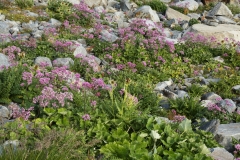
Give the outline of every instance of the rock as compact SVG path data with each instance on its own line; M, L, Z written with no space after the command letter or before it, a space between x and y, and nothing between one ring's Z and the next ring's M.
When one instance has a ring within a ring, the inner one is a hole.
M178 23L177 19L171 19L164 22L164 24L165 24L169 27L171 27L176 24L178 24Z
M9 28L10 30L9 26L10 28L9 24L3 21L0 21L0 34L9 34Z
M111 33L110 33L106 30L102 30L101 33L102 39L109 42L114 42L119 38L117 36Z
M228 124L220 124L216 132L215 138L218 143L223 146L226 150L231 151L233 151L234 147L233 149L232 141L232 137L236 139L240 139L240 123L232 123Z
M178 95L171 91L166 89L165 88L162 92L164 96L170 99L177 99L178 97Z
M166 110L170 109L170 104L168 100L166 99L162 99L162 101L161 99L159 103L160 107L162 107L164 109L168 109Z
M121 21L123 21L125 16L123 12L121 11L117 12L115 12L113 16L113 19L112 20L116 22Z
M187 15L191 17L191 19L199 19L200 18L200 14L194 13L190 13Z
M26 10L25 13L26 16L34 17L38 17L39 15L35 13L31 12L28 10Z
M53 61L53 66L67 66L69 68L71 64L74 64L74 60L73 62L72 58L58 58Z
M98 6L94 8L95 11L99 13L103 13L105 10L103 6Z
M62 24L60 21L53 18L52 17L49 21L50 24L55 27L60 27Z
M0 105L0 116L1 120L3 118L9 119L10 117L10 113L7 107Z
M209 85L211 83L216 83L220 81L222 79L216 79L218 78L213 79L215 78L209 79L211 78L207 79L205 79L205 78L201 80L201 84L205 85Z
M214 134L215 134L220 124L220 120L216 119L213 119L213 120L206 122L202 123L199 128L200 129L205 131L210 132Z
M5 141L3 145L2 144L3 148L10 147L11 147L11 150L12 148L14 153L16 151L18 146L19 146L20 142L19 144L19 140L9 140ZM0 149L0 154L2 151L1 152L2 148L1 147Z
M212 59L221 63L224 63L224 59L220 56L216 56L218 57L215 57Z
M180 39L182 36L182 32L180 31L174 30L173 32L172 30L172 34L171 38L176 39Z
M175 93L179 96L177 97L183 99L190 96L188 94L187 92L182 90L179 90Z
M157 11L152 10L152 8L150 6L146 5L143 6L139 8L135 11L134 12L135 17L138 18L144 18L152 20L154 22L160 22L160 20L156 12Z
M102 5L103 6L107 6L107 0L84 0L84 2L89 6L87 7L91 7L90 8ZM67 0L69 1L73 1L71 3L74 4L76 4L74 1L77 1L75 2L80 1L82 0ZM80 2L76 3L79 4L79 3Z
M190 19L190 17L183 14L169 7L168 7L166 11L166 18L169 19L177 19L189 21Z
M235 85L237 86L232 87L232 90L236 92L240 93L240 85Z
M83 46L78 46L75 50L73 54L74 56L78 56L76 55L81 54L82 56L86 56L88 54L86 50Z
M190 11L194 11L198 9L199 5L195 0L185 0L183 1L178 2L177 1L176 6L182 7L186 8L185 7L189 9Z
M228 39L232 39L236 41L240 41L240 26L231 24L220 24L216 27L214 27L202 24L194 24L188 31L183 34L186 34L188 32L194 32L194 33L202 35L206 37L212 37L214 34L214 36L217 40L219 42L223 40L224 40L224 38L228 37Z
M49 67L53 67L52 66L51 60L47 57L38 57L36 58L34 63L37 65L45 64L49 66Z
M219 23L226 24L236 24L236 22L229 18L225 16L219 16L215 17L219 20Z
M1 12L0 15L0 21L4 21L5 19L5 15L1 15Z
M84 47L88 46L87 45L86 40L84 39L78 39L77 42L78 42Z
M35 38L41 38L44 32L43 30L36 30L36 31L31 33L31 35Z
M127 11L131 9L130 1L128 0L121 0L120 3L120 8L123 12Z
M201 100L211 100L215 101L218 100L216 101L221 100L223 99L218 95L212 92L208 92L210 93L207 93L203 95L202 94Z
M8 58L5 54L0 53L0 70L1 72L1 67L5 66L6 67L10 66L11 65Z
M173 82L170 78L168 81L158 82L160 83L156 84L156 88L155 86L154 91L160 91L164 90L167 86L169 86L173 84Z
M119 2L115 0L108 0L108 6L116 8L117 4L118 6L119 4ZM121 6L119 6L119 7L120 7Z
M207 21L207 23L206 24L210 26L214 26L214 27L218 26L218 23L216 22L211 21Z
M211 100L202 100L201 102L201 106L206 107L206 108L209 107L209 104L215 104L215 101Z
M218 15L222 16L233 17L233 15L231 11L224 3L220 2L219 2L209 11L208 15L212 16L216 16Z
M230 99L225 99L223 100L218 103L220 107L225 109L226 110L230 113L231 113L235 112L236 108L237 108L235 102L234 102Z
M233 160L234 158L235 157L224 148L216 147L218 148L213 148L211 149L211 153L207 155L213 158L215 160Z

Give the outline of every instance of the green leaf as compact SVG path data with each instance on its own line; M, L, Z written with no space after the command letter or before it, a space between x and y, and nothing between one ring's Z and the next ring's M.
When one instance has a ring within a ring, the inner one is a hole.
M185 119L179 124L178 128L181 132L185 132L192 131L191 122L191 120Z
M207 148L205 144L201 144L203 145L200 145L201 151L200 153L205 154L209 154L210 152L208 148Z
M58 113L62 115L66 115L68 112L69 111L65 108L59 108L58 111Z
M44 108L43 112L44 111L48 116L50 116L56 112L56 110L52 108Z

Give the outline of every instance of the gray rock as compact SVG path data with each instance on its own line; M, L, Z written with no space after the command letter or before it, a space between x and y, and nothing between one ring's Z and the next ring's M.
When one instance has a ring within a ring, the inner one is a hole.
M216 119L213 119L213 120L206 122L202 123L199 128L200 129L205 131L210 132L214 134L215 134L220 124L220 120Z
M209 21L208 20L206 24L210 26L214 26L215 27L219 25L217 22Z
M191 17L191 19L199 19L200 18L200 14L194 13L190 13L187 15Z
M217 99L222 99L220 96L212 92L208 92L210 93L205 93L207 94L202 95L201 100L212 100L216 101L216 99L219 100Z
M4 21L5 19L5 15L1 15L1 12L0 15L0 21Z
M184 6L190 10L191 11L197 10L199 6L199 4L194 0L185 0L183 1L178 2L177 1L176 6Z
M166 15L165 13L167 19L177 19L189 21L190 19L190 17L183 14L169 7L168 7L166 11Z
M36 61L34 63L37 65L41 65L39 64L46 63L49 67L53 67L52 66L51 60L47 57L38 57L34 60Z
M224 3L220 2L219 2L209 11L208 15L213 16L221 15L225 16L232 17L233 15L231 11Z
M121 10L125 12L126 11L130 10L131 8L130 1L128 0L121 0L120 2L120 6Z
M103 6L98 6L94 8L95 11L99 13L103 13L105 9L104 8Z
M187 21L186 23L182 23L181 26L185 31L189 26L189 23Z
M26 10L25 13L26 16L34 17L38 17L39 15L35 13L31 12L28 10Z
M166 89L165 88L162 92L165 97L172 99L177 99L178 97L178 95L173 92Z
M60 21L53 18L52 17L49 21L50 24L55 27L60 27L62 24Z
M176 39L180 39L182 36L182 32L180 31L174 30L173 32L172 30L172 34L171 38Z
M117 12L115 12L113 16L113 19L112 20L116 22L121 21L123 21L125 16L123 12L121 11Z
M117 36L111 33L110 33L106 30L102 30L101 33L102 39L109 42L114 42L119 38Z
M77 42L80 42L78 43L82 44L83 47L86 47L87 45L87 44L85 39L78 39Z
M222 63L224 62L224 59L220 56L216 56L218 57L215 57L212 59L219 62Z
M74 56L78 56L76 55L81 54L81 56L86 56L88 54L86 50L83 46L78 46L75 50L73 54Z
M225 16L219 16L215 17L219 20L219 23L226 24L236 24L236 22L229 18Z
M116 23L118 23L118 28L125 28L130 26L130 24L126 22L120 20Z
M29 23L22 23L22 28L27 30L34 31L38 30L38 24L33 22L34 21L29 21Z
M31 33L31 35L35 38L41 38L44 32L43 30L37 30Z
M5 118L9 119L10 117L10 113L7 107L0 105L0 118Z
M71 64L74 64L74 60L73 62L72 58L58 58L53 61L53 66L65 66L70 67Z
M230 113L233 113L236 109L237 108L235 102L234 102L230 99L225 99L223 100L218 103L220 107L225 109L226 110Z
M164 90L167 86L169 86L173 84L173 82L170 78L168 81L158 82L160 83L156 84L156 88L155 86L154 91L160 91Z
M5 66L7 67L11 65L8 58L5 54L0 53L0 67ZM1 71L1 67L0 69Z
M9 26L10 28L9 24L3 21L0 21L0 34L9 34L9 28L10 30Z
M214 78L216 79L213 78L211 79L212 78L206 79L205 78L201 80L201 84L205 85L209 85L211 83L216 83L220 81L221 79Z
M170 3L172 1L170 0L159 0L162 2L166 3Z
M169 20L168 20L164 22L168 27L172 27L172 25L178 24L178 23L177 19L171 19Z
M201 106L205 107L209 107L210 104L215 104L215 101L213 100L202 100L201 102Z
M240 85L235 85L237 86L233 86L232 89L232 90L236 92L240 92Z
M147 5L143 5L145 6L142 6L135 11L134 12L135 17L138 18L144 18L152 20L154 22L160 22L160 20L156 12L157 11L151 10L153 9L149 6Z
M183 99L190 96L188 94L187 92L182 90L179 90L175 93L179 96L177 97Z
M229 151L233 151L232 138L233 136L236 139L240 139L240 123L232 123L228 124L220 124L216 132L215 137L216 141L221 145L227 150Z
M207 155L213 158L215 160L233 160L234 158L235 157L224 148L216 147L218 148L213 148L211 149L211 153Z
M167 20L165 16L161 14L158 14L159 19L162 21L163 21Z
M119 4L119 2L115 0L108 0L108 6L116 8L117 4L118 6ZM119 7L120 7L121 6L119 6Z

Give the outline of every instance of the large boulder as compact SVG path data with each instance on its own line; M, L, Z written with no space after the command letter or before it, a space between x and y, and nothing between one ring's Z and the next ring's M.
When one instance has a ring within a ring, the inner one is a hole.
M198 2L197 2L194 0L185 0L183 1L178 2L177 1L176 6L184 7L185 9L185 7L192 11L197 10L199 6Z
M190 19L190 17L183 14L169 7L168 7L166 11L166 18L169 19L177 19L189 21Z
M209 154L208 155L214 159L217 160L233 160L234 158L234 156L225 149L224 148L216 147L218 148L213 148L211 149L211 153Z
M224 3L220 2L219 2L209 11L208 15L211 16L219 16L217 15L221 16L225 16L232 17L233 15L231 11Z
M215 138L218 143L223 146L226 150L231 151L233 151L232 137L236 139L240 139L240 123L231 123L229 124L220 124L216 132Z
M197 34L204 35L202 36L210 37L214 36L217 40L219 42L227 37L229 39L234 39L236 41L240 41L240 27L239 25L227 24L219 24L217 27L205 25L206 24L195 24L186 32L185 33L189 32L193 32Z
M152 8L150 6L146 5L143 6L139 8L134 12L135 16L135 17L140 18L144 18L152 20L154 22L160 22L160 20L156 12L157 11L152 10Z

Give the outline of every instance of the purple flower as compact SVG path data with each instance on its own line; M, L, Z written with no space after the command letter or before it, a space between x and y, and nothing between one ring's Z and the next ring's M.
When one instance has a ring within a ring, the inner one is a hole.
M82 117L83 120L85 121L90 120L90 115L88 114L84 114Z

